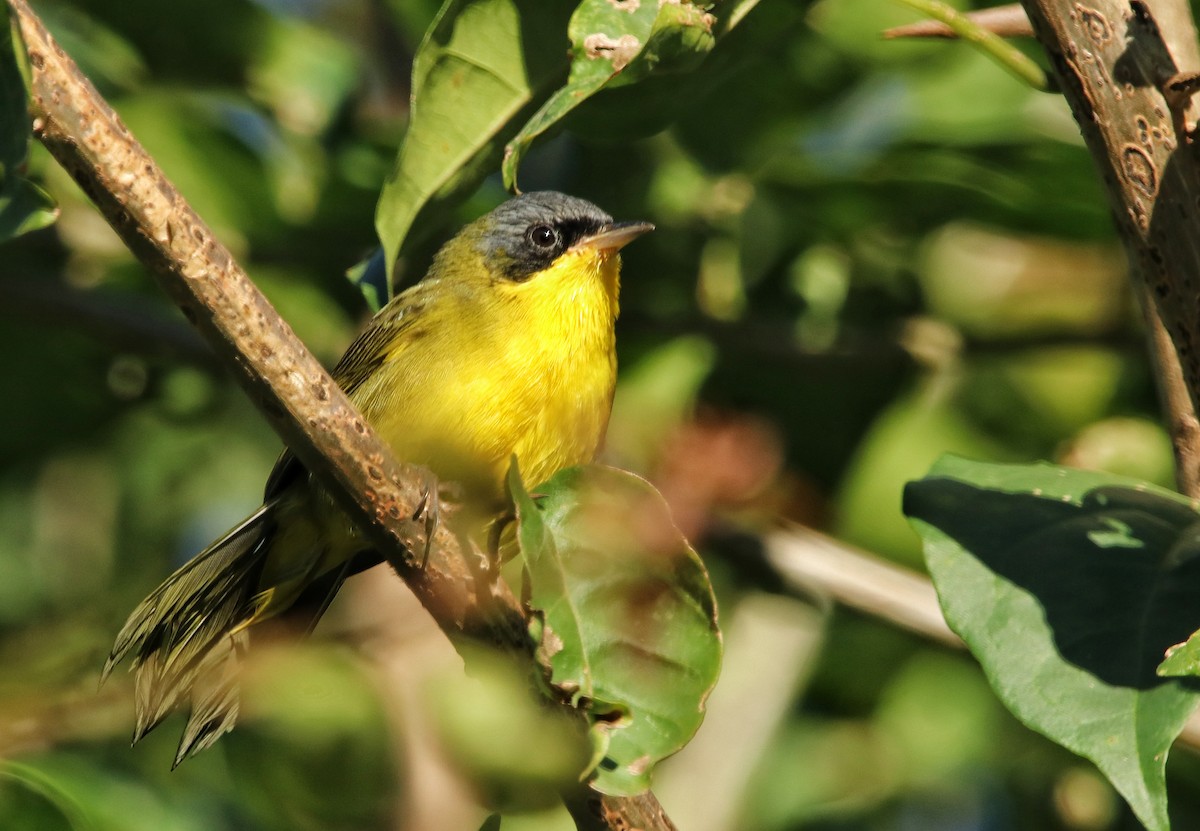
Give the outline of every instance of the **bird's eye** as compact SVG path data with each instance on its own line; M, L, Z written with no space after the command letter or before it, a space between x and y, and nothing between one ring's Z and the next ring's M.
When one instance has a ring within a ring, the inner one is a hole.
M541 248L552 248L558 241L559 237L558 233L553 227L546 225L536 225L529 229L528 235L533 244Z

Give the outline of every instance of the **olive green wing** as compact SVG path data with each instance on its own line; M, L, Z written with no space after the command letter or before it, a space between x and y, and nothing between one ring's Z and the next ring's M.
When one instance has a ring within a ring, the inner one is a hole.
M422 310L428 305L433 281L425 281L415 285L396 297L375 315L346 351L331 372L332 377L352 400L356 391L402 343L409 339L424 336ZM264 500L270 501L307 472L290 450L285 448L276 462L265 486Z

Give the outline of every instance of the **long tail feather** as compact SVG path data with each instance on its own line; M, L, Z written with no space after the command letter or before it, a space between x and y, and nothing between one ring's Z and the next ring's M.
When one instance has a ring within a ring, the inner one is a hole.
M211 745L234 726L240 710L238 668L253 629L255 641L286 633L305 634L311 631L346 577L381 561L377 553L367 550L331 564L323 535L316 531L295 533L297 503L281 493L169 577L135 609L117 637L102 674L102 684L118 663L130 656L135 678L135 744L173 711L190 704L190 712L174 764ZM272 617L275 623L259 626Z
M248 637L241 628L261 610L262 599L257 582L267 553L275 502L268 503L177 571L135 609L117 637L101 677L106 678L121 660L131 655L135 681L135 743L188 698L192 708L176 762L209 745L233 726L239 709L235 665Z

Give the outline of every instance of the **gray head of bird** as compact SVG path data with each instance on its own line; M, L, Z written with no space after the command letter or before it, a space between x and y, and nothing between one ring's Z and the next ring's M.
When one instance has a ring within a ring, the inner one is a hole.
M437 255L437 270L443 274L450 272L476 272L481 264L490 281L524 282L549 269L565 255L586 257L600 264L612 260L622 247L655 227L648 222L615 222L612 217L591 202L554 191L528 192L509 200L469 225Z

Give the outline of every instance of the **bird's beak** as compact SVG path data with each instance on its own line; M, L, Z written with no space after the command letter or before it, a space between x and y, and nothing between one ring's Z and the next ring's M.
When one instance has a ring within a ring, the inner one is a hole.
M647 222L633 222L615 223L608 225L598 232L579 240L572 246L573 250L587 248L607 252L616 252L638 237L654 229L654 225Z

